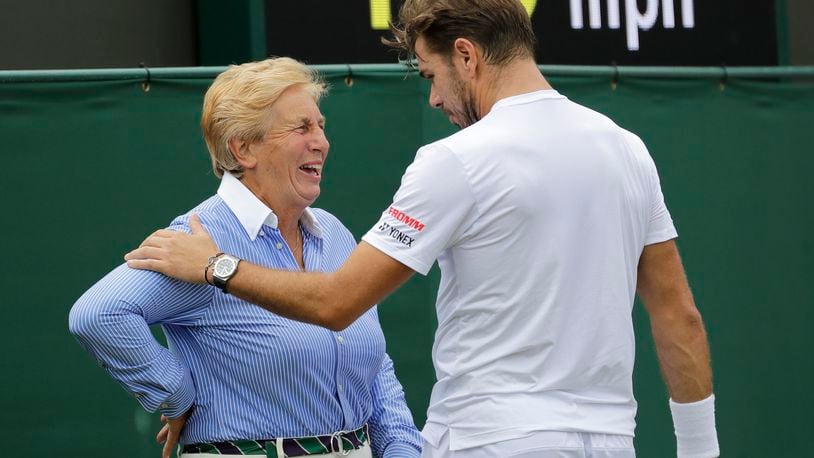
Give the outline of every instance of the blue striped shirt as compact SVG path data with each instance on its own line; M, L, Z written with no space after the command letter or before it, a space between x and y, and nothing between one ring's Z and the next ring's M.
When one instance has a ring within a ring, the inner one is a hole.
M159 410L173 418L195 404L180 440L184 444L230 440L310 436L355 429L369 422L372 450L377 457L419 457L421 442L386 350L375 306L344 331L338 332L283 318L208 285L187 284L153 272L134 270L122 265L111 272L84 294L72 308L69 319L71 331L108 372L149 411ZM278 269L299 270L299 266L277 227L275 214L234 177L225 175L217 194L190 211L198 214L220 249L255 264ZM307 209L300 221L303 238L303 256L306 271L335 271L357 245L352 235L335 217L320 209ZM160 346L149 330L151 324L161 324L170 349ZM188 232L188 214L176 218L169 228Z

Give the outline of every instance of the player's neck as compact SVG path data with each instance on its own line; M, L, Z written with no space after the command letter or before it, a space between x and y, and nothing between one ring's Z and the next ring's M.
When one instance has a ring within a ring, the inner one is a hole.
M533 59L516 59L511 62L500 67L489 66L484 73L484 77L478 94L478 106L481 117L486 116L497 101L505 98L538 91L553 89L540 72Z

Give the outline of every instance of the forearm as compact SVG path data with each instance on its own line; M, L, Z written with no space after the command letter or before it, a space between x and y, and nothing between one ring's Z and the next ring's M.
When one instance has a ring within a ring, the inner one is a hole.
M414 273L411 269L363 242L353 252L338 271L330 273L309 273L272 270L241 261L236 274L229 282L227 288L228 292L277 314L289 318L322 326L337 331L345 328L406 281Z
M681 403L692 402L707 398L712 392L712 379L708 343L701 316L694 307L683 308L678 312L668 312L651 315L651 325L657 353L661 369L671 397L675 401Z
M645 247L639 262L637 291L642 300L650 318L653 336L660 365L671 396L677 402L691 402L707 398L712 392L712 387L709 348L702 318L696 306L674 240Z
M348 297L352 295L350 291L343 291L337 284L337 273L313 273L293 272L268 269L243 261L239 266L238 271L228 284L227 289L228 293L252 303L281 316L300 321L314 324L336 330L344 329L354 321L369 307L365 308L359 313L351 309Z
M337 331L346 328L375 304L379 302L414 275L412 269L362 241L337 272L329 273L310 273L281 271L265 268L242 261L234 274L229 280L226 288L229 293L260 306L281 316L322 326ZM146 239L140 247L124 256L130 268L152 270L186 282L213 284L213 272L207 266L207 259L211 265L212 256L220 251L194 214L190 219L192 234L166 230L158 231Z

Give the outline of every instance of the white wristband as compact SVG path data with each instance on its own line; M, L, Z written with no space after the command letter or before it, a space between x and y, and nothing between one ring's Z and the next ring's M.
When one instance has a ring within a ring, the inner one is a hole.
M714 394L707 398L699 401L688 403L677 403L670 399L669 403L672 415L677 443L677 457L682 458L717 458L720 454L715 423Z

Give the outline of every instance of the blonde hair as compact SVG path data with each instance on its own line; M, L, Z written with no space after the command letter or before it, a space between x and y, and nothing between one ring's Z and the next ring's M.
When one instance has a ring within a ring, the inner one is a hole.
M201 126L216 177L222 177L225 171L239 177L243 175L243 169L229 149L229 140L235 138L251 143L262 140L268 127L269 119L269 108L288 87L302 84L318 104L326 89L318 73L296 60L285 57L281 57L231 66L216 78L205 94L201 119Z

